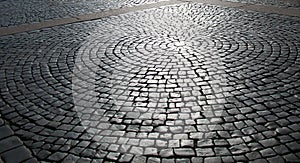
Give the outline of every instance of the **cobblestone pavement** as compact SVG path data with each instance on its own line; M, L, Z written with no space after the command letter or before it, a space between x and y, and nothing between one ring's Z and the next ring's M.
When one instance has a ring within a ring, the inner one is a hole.
M1 144L0 151L0 162L18 162L26 160L28 162L37 162L37 160L33 157L31 152L22 142L14 133L8 125L5 125L5 124L2 118L0 116L0 146ZM18 153L18 157L16 157L16 153Z
M28 24L41 22L56 19L76 16L94 12L105 11L127 7L134 6L163 1L169 1L167 0L29 0L25 1L21 0L2 0L0 3L0 13L2 14L0 18L0 27L4 27L15 26L22 24ZM237 0L225 0L223 1L236 2L255 4L272 5L283 7L287 7L300 8L300 3L293 3L289 1L298 1L296 0Z
M286 7L299 8L300 10L300 1L298 0L223 0L226 1L233 2L248 3L252 4L267 5L282 7Z
M69 17L100 11L105 11L107 10L121 8L125 6L132 6L144 4L149 3L153 3L165 0L25 0L5 0L0 2L0 11L1 15L0 20L0 27L14 26L22 24L33 23L41 22L53 19Z
M244 162L299 162L300 158L300 116L300 59L299 55L300 43L300 18L253 12L193 3L179 4L103 18L98 20L61 26L1 37L0 52L0 112L6 124L1 121L0 125L5 127L6 136L0 135L0 158L6 161L11 150L21 150L23 161L33 162L37 161L90 162L101 162L105 161L120 162L229 162L239 161ZM13 137L19 146L4 149L1 143L6 144Z

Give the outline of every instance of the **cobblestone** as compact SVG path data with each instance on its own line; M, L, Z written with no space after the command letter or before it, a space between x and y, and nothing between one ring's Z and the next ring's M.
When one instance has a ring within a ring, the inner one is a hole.
M23 146L16 148L3 153L2 155L1 153L1 158L2 158L4 162L11 163L19 162L29 160L31 158L32 158L31 152ZM16 154L18 154L17 158L16 155Z
M265 5L269 5L274 6L295 8L300 8L300 2L296 0L224 0L227 1L234 2L247 3L252 4Z
M50 1L44 0L29 0L25 2L21 0L5 0L0 2L0 13L4 13L3 14L0 19L0 27L14 26L22 24L34 23L46 21L53 19L63 18L76 16L95 12L104 11L126 7L141 5L141 4L154 3L162 0L141 0L137 1L129 0L117 0L113 1L103 0L87 0L83 1L77 0L62 0L64 1L54 0Z
M22 161L29 162L37 162L37 161L32 155L31 151L25 146L24 145L21 140L17 137L15 135L11 128L7 125L6 125L1 116L1 113L0 115L0 134L1 132L0 139L0 162L14 163L15 162L24 162ZM18 157L15 156L16 153L18 153Z
M299 56L299 20L295 18L280 16L193 3L180 4L124 14L92 21L61 26L1 37L0 52L0 112L3 119L8 122L10 128L2 127L4 122L0 120L0 154L2 158L8 158L10 150L22 150L24 154L20 159L32 159L31 153L40 161L59 161L66 162L72 160L79 162L87 161L152 162L194 162L201 161L226 162L269 160L277 160L292 161L299 160L299 106L300 77Z

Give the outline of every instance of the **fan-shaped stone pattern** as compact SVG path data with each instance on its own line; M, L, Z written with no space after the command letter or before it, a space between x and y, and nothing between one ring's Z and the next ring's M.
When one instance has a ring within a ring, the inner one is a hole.
M132 161L150 160L205 161L246 161L258 159L265 159L269 161L282 159L287 161L298 160L299 123L299 20L236 10L193 4L177 5L116 16L95 21L53 28L32 33L1 37L1 84L1 113L4 119L8 120L14 130L39 160L52 161L88 160L101 161L105 160Z
M87 96L94 96L94 99L80 99L81 94L77 94L74 99L74 103L85 104L84 106L74 106L78 113L82 113L81 118L88 131L92 134L105 136L100 142L110 143L115 143L119 146L130 145L135 145L137 149L145 146L157 151L167 147L168 142L175 142L175 147L180 147L178 138L189 142L191 148L198 140L188 140L188 134L195 131L199 135L204 134L197 131L195 126L197 121L199 125L208 123L211 130L216 126L213 124L222 119L217 118L222 115L222 106L225 102L224 96L220 97L215 101L213 97L215 93L223 94L221 88L218 84L222 83L220 77L213 76L211 81L208 73L205 68L201 68L200 63L197 59L204 56L196 56L202 49L202 53L207 55L206 59L203 59L204 67L212 67L204 64L207 59L211 65L218 60L213 61L204 49L213 46L211 40L202 40L204 36L195 39L194 43L182 41L175 37L154 35L120 36L120 35L113 37L100 35L89 39L88 43L84 43L84 50L79 53L76 62L76 66L81 67L74 71L74 92L88 92ZM81 78L81 72L86 70L85 65L90 72L94 72L95 84L95 92L89 92L92 87L83 88L80 86L87 79ZM114 142L108 142L107 133L115 133L121 134L110 138ZM87 110L85 109L86 105L90 101L98 101L99 105L90 104L91 108ZM117 151L124 153L140 154L138 149L129 151ZM118 136L129 139L125 142L121 141L117 142ZM142 140L132 138L132 135L142 135ZM86 118L95 115L99 117L93 120ZM98 124L100 119L104 119L100 126ZM196 85L202 80L202 85ZM208 133L204 137L213 134ZM80 74L77 79L76 74ZM201 109L202 104L205 109ZM209 131L208 127L205 131Z

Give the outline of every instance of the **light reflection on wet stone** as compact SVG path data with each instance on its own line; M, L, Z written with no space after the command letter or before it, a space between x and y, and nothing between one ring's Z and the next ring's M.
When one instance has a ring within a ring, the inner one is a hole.
M296 96L299 92L299 67L298 46L299 21L291 19L256 13L201 5L192 3L165 7L116 16L94 21L50 28L37 32L1 37L1 84L1 116L8 121L16 134L40 161L91 161L100 162L104 160L115 161L141 161L146 160L171 161L249 161L257 159L273 160L275 156L288 161L297 158L298 145L299 100Z

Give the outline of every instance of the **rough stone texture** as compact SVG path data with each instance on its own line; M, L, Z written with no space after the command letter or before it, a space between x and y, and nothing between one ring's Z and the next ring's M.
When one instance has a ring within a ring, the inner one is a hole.
M109 10L116 9L124 7L129 7L144 4L150 3L154 3L160 1L165 1L163 0L112 0L114 1L108 0L25 0L27 1L19 0L0 0L0 11L1 15L0 20L0 27L14 26L22 24L35 23L55 19L69 17L90 13Z
M24 145L20 139L14 135L14 133L9 126L5 124L5 123L1 117L1 113L0 115L0 162L10 163L21 162L30 162L34 163L38 161L32 156L32 155L31 151L25 146ZM17 157L16 155L17 153Z
M295 8L299 8L300 10L300 1L298 0L224 0L222 1L236 2L252 4L264 5L268 5L282 7Z
M299 160L299 123L300 61L299 52L300 20L296 18L231 9L193 3L187 3L104 18L100 20L55 27L7 36L0 37L0 113L10 126L16 136L11 136L11 132L5 131L8 137L0 140L5 144L10 141L3 140L17 136L39 161L61 161L66 162L73 160L80 162L96 161L144 162L149 161L156 162L158 157L161 162L193 162L197 160L221 162L264 160L279 160L292 161ZM9 152L0 145L1 154Z

